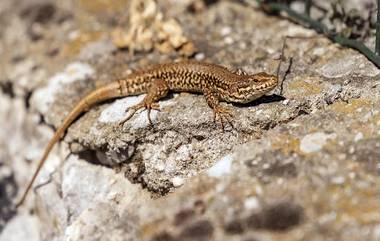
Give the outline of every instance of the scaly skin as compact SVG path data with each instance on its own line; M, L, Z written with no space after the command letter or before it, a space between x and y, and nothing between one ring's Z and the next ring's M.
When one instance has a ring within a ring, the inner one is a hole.
M273 89L277 86L278 80L277 76L261 73L250 75L243 74L230 71L226 68L218 65L207 63L186 61L188 62L181 62L156 65L150 68L132 73L125 78L116 81L95 90L81 100L66 117L49 142L34 174L17 206L19 206L23 203L39 172L55 144L61 139L68 128L80 115L88 110L92 106L98 103L111 99L145 93L147 94L143 101L135 106L131 107L131 114L120 123L123 123L132 117L135 112L139 109L144 108L148 109L148 117L150 122L150 109L159 109L157 101L166 96L169 91L182 92L194 92L203 93L208 104L214 110L214 120L219 116L223 127L224 119L230 121L232 115L230 110L220 105L219 101L242 103L247 103L256 99Z

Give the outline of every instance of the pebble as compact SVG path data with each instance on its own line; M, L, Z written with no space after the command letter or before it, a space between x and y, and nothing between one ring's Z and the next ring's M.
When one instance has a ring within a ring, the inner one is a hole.
M159 163L155 166L155 167L157 171L162 172L165 170L165 164L161 162Z
M249 198L245 199L244 203L244 207L247 209L251 210L255 210L259 209L261 205L260 204L259 200L255 197L254 196L250 197L247 197Z
M336 136L336 134L327 134L323 132L316 132L307 135L303 137L300 143L300 150L305 153L311 153L315 152L320 151L329 139L334 139Z
M181 177L177 176L173 178L171 179L173 180L171 180L174 187L179 187L183 185L184 183L184 179Z
M227 44L231 44L235 41L234 40L233 38L228 36L229 37L224 38L224 42Z
M357 142L363 139L364 137L363 133L361 132L360 132L356 134L354 138L354 141Z
M331 86L331 92L334 93L338 93L342 92L343 88L341 84L333 84L335 85Z
M221 30L221 35L224 36L229 35L232 31L231 27L223 27Z
M221 177L231 172L232 161L233 161L232 155L226 155L207 171L207 174L212 177Z
M201 53L197 53L195 56L195 58L197 61L201 61L201 60L205 59L205 55L202 51Z
M345 180L346 179L342 176L335 176L337 177L333 177L331 180L332 183L338 185L344 184Z
M270 168L270 164L266 163L261 167L265 170Z

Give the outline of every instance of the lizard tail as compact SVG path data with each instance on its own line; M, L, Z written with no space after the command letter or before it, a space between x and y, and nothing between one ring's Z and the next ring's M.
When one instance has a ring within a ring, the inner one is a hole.
M86 111L92 106L97 103L114 98L120 97L124 96L122 89L122 87L119 82L114 82L99 88L95 90L82 99L72 110L66 117L61 125L56 131L53 136L50 140L45 150L41 159L39 160L38 165L22 197L18 203L16 204L16 208L23 204L34 182L46 160L49 154L53 148L56 143L61 139L68 128L82 113Z

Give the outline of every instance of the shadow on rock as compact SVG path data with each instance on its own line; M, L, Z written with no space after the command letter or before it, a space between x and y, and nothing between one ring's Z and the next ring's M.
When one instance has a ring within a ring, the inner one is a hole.
M17 187L13 174L11 174L4 177L0 177L0 232L3 230L8 220L9 221L16 213L16 209L15 209L13 204L12 203L12 199L14 199L17 193Z
M234 106L241 107L251 107L256 106L260 104L264 104L268 103L279 102L285 100L286 98L282 96L274 94L266 96L268 95L266 95L261 97L260 98L249 103L243 104L233 103Z

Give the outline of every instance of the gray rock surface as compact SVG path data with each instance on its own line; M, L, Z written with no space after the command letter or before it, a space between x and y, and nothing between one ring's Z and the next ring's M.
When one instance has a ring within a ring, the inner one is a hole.
M335 45L323 38L297 39L289 41L285 52L286 60L280 75L285 72L289 57L293 57L293 65L281 86L263 98L247 105L229 105L234 111L234 126L223 130L213 120L213 114L202 96L188 93L173 94L160 102L161 111L152 113L153 127L149 125L145 112L139 113L121 127L119 123L128 107L141 100L143 96L122 98L98 105L85 114L72 125L64 139L52 152L36 183L36 188L25 204L17 211L10 205L24 189L45 146L53 132L76 102L96 87L110 81L132 69L141 68L149 64L170 61L181 58L178 52L162 54L156 51L131 53L118 49L112 44L110 33L117 19L122 18L125 1L118 0L109 6L103 1L19 1L3 0L0 4L0 126L0 240L263 240L380 240L379 185L380 161L380 91L379 70L358 52ZM171 1L158 4L164 16L176 18L187 36L199 50L194 58L218 63L230 68L240 68L249 73L264 71L275 74L284 35L315 36L314 32L280 18L268 16L256 9L227 1L221 1L208 5L194 5L196 1Z

